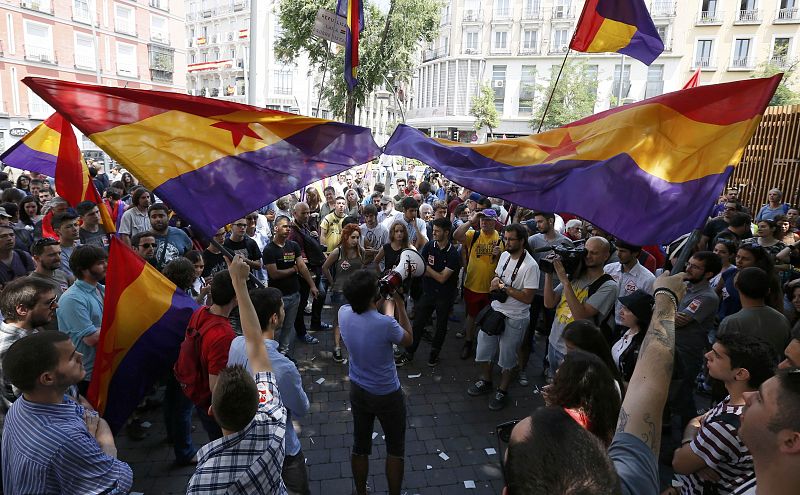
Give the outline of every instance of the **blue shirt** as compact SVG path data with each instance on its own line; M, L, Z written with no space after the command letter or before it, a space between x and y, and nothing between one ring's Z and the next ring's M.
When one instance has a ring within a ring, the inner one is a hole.
M69 335L76 348L83 356L83 362L86 373L85 381L90 380L95 358L95 347L84 343L83 338L91 335L101 327L103 310L104 285L93 286L81 280L77 280L69 289L63 293L58 302L59 306L56 310L59 330Z
M192 242L186 233L181 229L174 227L168 227L166 235L155 235L156 245L153 256L156 261L156 267L160 270L169 262L176 258L179 258L192 249Z
M301 444L293 427L289 427L292 423L292 417L303 417L308 413L310 406L309 400L302 386L302 380L296 366L285 356L278 351L278 342L270 339L263 339L272 365L272 372L276 379L277 387L284 405L287 410L287 426L285 438L285 450L287 455L297 455L301 449ZM247 356L244 336L238 336L231 342L227 366L242 365L252 373Z
M68 494L127 494L132 486L132 470L127 464L104 453L88 431L83 418L84 408L66 397L62 404L40 404L27 401L24 397L19 397L11 407L5 421L2 445L2 463L3 487L5 493Z
M341 335L349 352L349 379L373 395L387 395L401 388L394 360L392 344L400 344L405 332L396 320L392 317L380 314L377 310L373 309L360 314L355 313L348 303L340 308L338 315Z

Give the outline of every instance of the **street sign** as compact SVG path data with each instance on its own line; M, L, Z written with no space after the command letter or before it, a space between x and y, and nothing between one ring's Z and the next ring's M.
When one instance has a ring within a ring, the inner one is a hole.
M346 44L347 22L345 17L340 16L335 13L321 7L317 13L314 25L312 30L313 34L337 44L344 46Z

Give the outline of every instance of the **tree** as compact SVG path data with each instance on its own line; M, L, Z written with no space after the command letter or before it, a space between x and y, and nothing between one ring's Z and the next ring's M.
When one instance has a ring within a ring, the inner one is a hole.
M587 70L585 61L578 59L572 59L567 61L558 82L542 126L544 130L555 128L580 119L592 114L597 96L597 83L596 76L591 75ZM536 84L536 93L541 95L536 112L528 123L534 131L538 130L546 104L556 82L557 67L553 67L553 72L548 84Z
M800 93L792 89L792 86L797 87L797 82L794 77L798 61L793 61L787 67L782 67L766 62L759 65L751 77L753 78L770 77L776 74L780 73L784 74L782 79L769 103L769 106L780 106L785 105L800 104Z
M397 87L409 81L414 64L414 56L421 42L432 42L437 34L442 5L441 0L390 0L389 12L385 16L373 3L365 2L364 9L365 25L360 37L358 84L350 93L344 80L344 50L339 46L332 55L327 42L312 35L312 29L317 11L320 7L335 11L336 0L282 0L280 4L279 19L283 31L275 43L275 54L281 61L288 62L307 52L311 65L321 74L327 69L331 72L320 91L336 117L344 118L345 122L354 123L356 107L363 105L367 97L392 74L390 85Z
M479 132L483 127L488 127L488 133L492 135L492 129L499 126L499 115L494 103L495 97L494 91L487 83L483 82L480 86L477 94L473 96L471 101L470 114L475 117L474 129Z

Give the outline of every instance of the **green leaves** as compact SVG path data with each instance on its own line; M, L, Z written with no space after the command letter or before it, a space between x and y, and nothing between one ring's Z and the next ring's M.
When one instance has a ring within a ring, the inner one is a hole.
M579 59L570 59L565 65L542 126L542 130L552 129L585 117L593 113L597 94L597 86L596 71L589 71L586 63ZM542 95L542 100L538 102L537 111L528 123L535 132L539 126L546 103L555 82L558 66L553 66L553 73L548 84L537 84L536 94Z
M482 128L487 127L490 134L493 129L498 127L500 122L499 115L494 103L495 94L492 88L487 82L482 82L478 92L472 99L470 109L470 115L475 117L474 129L479 132Z

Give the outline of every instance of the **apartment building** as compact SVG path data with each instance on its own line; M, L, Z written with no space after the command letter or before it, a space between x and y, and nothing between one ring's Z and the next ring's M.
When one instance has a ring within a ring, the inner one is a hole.
M421 63L416 70L408 119L410 124L435 136L472 142L482 139L473 129L474 117L469 115L469 106L482 80L491 85L495 98L495 106L501 116L501 125L493 131L495 137L528 135L532 132L529 122L539 103L548 97L542 89L562 63L584 3L579 0L456 0L443 7L439 38L421 51ZM795 41L800 16L793 0L648 0L647 4L654 22L665 45L665 52L649 67L634 59L616 54L582 54L570 52L569 56L585 60L587 73L596 81L597 95L595 111L605 110L619 101L627 103L680 89L698 66L703 68L702 83L713 83L750 77L759 63L768 60L780 65L789 65L796 57Z
M52 109L20 81L27 76L56 78L62 80L144 89L185 92L186 70L184 43L184 6L180 0L1 0L0 5L0 141L0 150L6 149L52 113ZM83 149L97 149L95 145L83 137L78 140Z

